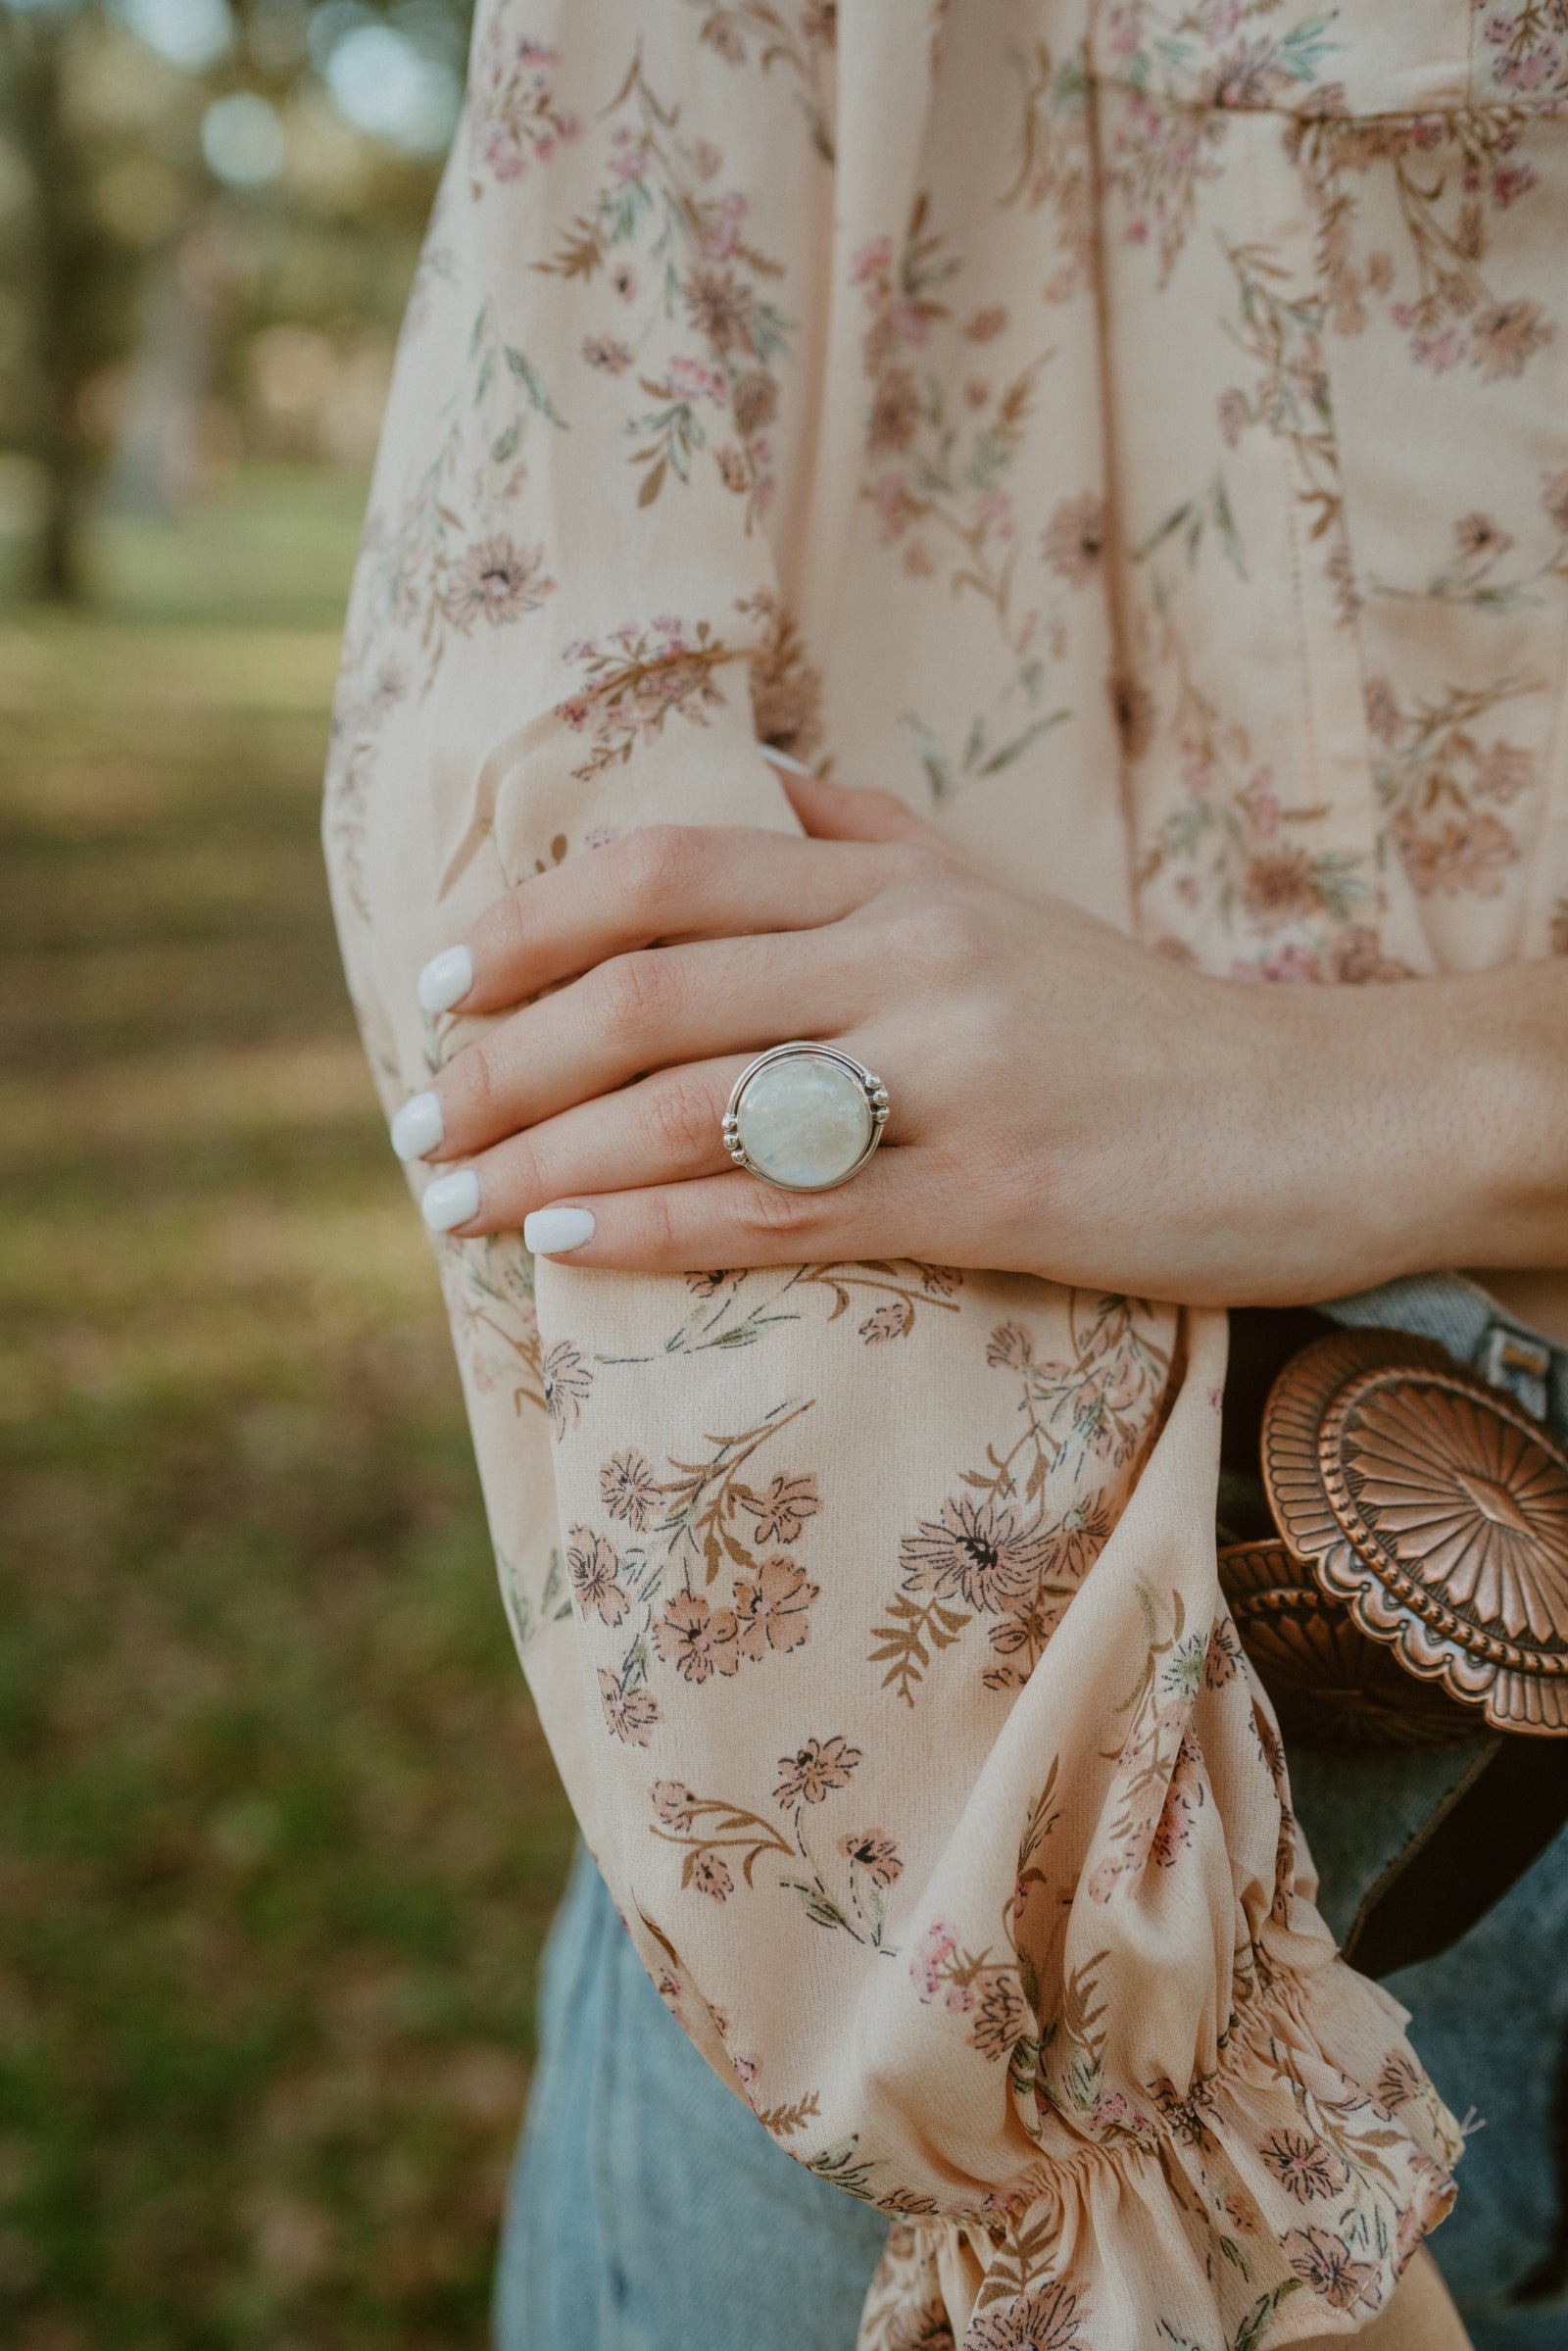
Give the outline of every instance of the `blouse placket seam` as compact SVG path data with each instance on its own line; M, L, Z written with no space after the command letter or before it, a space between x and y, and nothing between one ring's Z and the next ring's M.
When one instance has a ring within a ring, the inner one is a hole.
M1299 655L1299 694L1304 744L1314 799L1329 797L1325 779L1311 616L1303 587L1299 514L1285 443L1276 437L1271 444L1275 457L1275 472L1283 502L1290 567L1289 593L1293 629ZM1244 141L1254 226L1261 231L1266 214L1258 165L1256 136Z
M1527 97L1476 97L1471 74L1467 74L1466 94L1462 100L1437 102L1424 106L1360 106L1330 114L1310 106L1227 106L1214 99L1163 89L1156 91L1124 75L1091 71L1086 77L1092 88L1119 91L1156 109L1241 121L1312 122L1323 118L1344 124L1376 123L1395 124L1491 116L1527 116L1568 122L1568 100L1556 97L1534 103Z

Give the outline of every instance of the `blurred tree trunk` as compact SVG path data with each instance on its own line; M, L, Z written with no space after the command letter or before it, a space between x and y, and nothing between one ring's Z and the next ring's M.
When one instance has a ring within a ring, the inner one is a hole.
M24 232L30 241L24 280L29 318L33 385L26 448L39 465L44 486L44 514L34 557L33 594L52 601L77 601L83 593L82 525L93 460L82 428L81 395L93 360L92 321L113 263L106 238L94 220L82 169L66 121L65 79L72 12L46 4L19 11L0 2L0 81L11 136L31 179Z
M160 516L177 513L191 498L196 472L203 402L212 373L212 347L221 283L209 233L200 220L191 220L147 269L136 348L124 402L123 422L106 498L114 510Z

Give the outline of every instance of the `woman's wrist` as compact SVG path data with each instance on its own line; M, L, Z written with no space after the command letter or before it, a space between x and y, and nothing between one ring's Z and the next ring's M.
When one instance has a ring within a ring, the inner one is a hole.
M1292 1222L1300 1218L1305 1252L1322 1258L1311 1286L1329 1298L1411 1272L1453 1266L1568 1264L1568 1087L1563 1041L1568 1038L1568 968L1537 964L1363 990L1301 990L1276 1001L1291 1047L1281 1070L1283 1139L1278 1167L1286 1195L1275 1209L1288 1254ZM1306 1177L1299 1199L1291 1199L1296 1170Z

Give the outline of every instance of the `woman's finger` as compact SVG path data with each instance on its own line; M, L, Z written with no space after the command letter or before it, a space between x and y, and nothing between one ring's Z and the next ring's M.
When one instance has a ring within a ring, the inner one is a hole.
M636 829L597 850L579 855L511 890L484 912L465 941L432 959L418 978L420 1002L428 1012L484 1012L519 1004L543 988L657 941L806 930L840 919L876 892L887 868L861 841L810 842L791 833L735 827L660 825Z
M429 1089L405 1106L393 1123L393 1145L401 1156L436 1160L469 1156L517 1131L649 1072L729 1053L752 1053L795 1037L831 1038L862 1018L876 974L843 928L823 931L700 942L620 955L509 1017L455 1055Z
M465 1237L519 1228L533 1210L567 1194L591 1195L675 1183L721 1172L731 1164L722 1142L721 1123L730 1091L745 1061L739 1056L667 1070L555 1116L478 1155L471 1164L437 1177L423 1193L421 1204L427 1224L435 1231L460 1229Z
M792 760L787 763L764 748L764 755L779 768L781 783L808 835L816 840L872 844L906 844L938 852L951 858L956 855L951 844L938 830L908 808L896 795L882 790L852 787L818 777Z
M935 1210L926 1151L885 1146L858 1175L833 1191L787 1193L739 1170L689 1182L553 1201L524 1221L524 1244L539 1255L560 1255L575 1265L655 1272L695 1272L722 1265L745 1267L932 1253L930 1239Z

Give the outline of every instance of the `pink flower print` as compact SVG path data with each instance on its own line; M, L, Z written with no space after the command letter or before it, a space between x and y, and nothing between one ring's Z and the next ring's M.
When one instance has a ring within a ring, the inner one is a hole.
M677 356L668 364L667 380L672 390L680 397L689 401L706 399L720 409L728 406L729 392L726 378L715 369L692 359Z
M570 1528L566 1560L568 1580L585 1619L592 1610L607 1626L614 1627L622 1621L631 1606L629 1596L618 1577L619 1560L612 1546L586 1526L578 1525Z
M894 1840L879 1827L847 1835L839 1839L838 1848L842 1856L850 1862L852 1869L862 1869L875 1885L883 1888L889 1888L903 1873L903 1864L898 1854Z
M808 1612L820 1592L817 1586L808 1581L804 1571L782 1556L760 1563L755 1578L738 1578L735 1587L736 1645L744 1656L760 1662L768 1650L787 1654L807 1642L810 1629Z
M1536 184L1536 174L1528 164L1501 166L1494 171L1492 185L1493 198L1500 209L1506 209Z
M737 1672L740 1660L736 1642L736 1618L729 1610L712 1611L707 1597L687 1592L678 1594L667 1602L662 1615L654 1627L655 1647L663 1662L674 1665L684 1680L694 1685L705 1684L714 1671L727 1678Z
M1016 1974L1010 1969L986 1970L975 1982L976 2007L967 2042L991 2064L1005 2061L1027 2027L1028 2015Z
M1464 340L1454 328L1446 327L1435 333L1418 333L1412 336L1410 347L1411 355L1417 364L1435 372L1445 372L1457 366L1464 355Z
M1035 1522L1021 1524L1016 1510L956 1496L943 1504L940 1520L920 1522L916 1532L902 1539L901 1563L906 1590L931 1592L939 1598L957 1599L976 1611L998 1611L1029 1591L1053 1555L1052 1538Z
M1258 969L1257 976L1268 982L1282 984L1314 984L1322 977L1320 959L1295 944L1288 944L1275 952Z
M1287 2231L1280 2243L1294 2271L1311 2290L1336 2309L1348 2310L1365 2301L1369 2310L1377 2305L1369 2299L1369 2290L1377 2284L1378 2265L1354 2259L1342 2237L1316 2226Z
M1345 2163L1326 2143L1299 2131L1282 2128L1261 2142L1259 2150L1264 2164L1294 2200L1303 2203L1336 2195L1347 2182Z
M1010 1320L994 1328L988 1342L986 1359L988 1366L1021 1371L1035 1359L1033 1338L1025 1326Z
M630 125L622 124L617 126L612 135L610 167L612 176L622 181L634 181L646 178L651 158L647 142Z
M701 248L705 259L720 262L732 259L741 244L742 225L748 210L748 200L740 191L729 191L715 205L705 227Z
M626 1743L648 1746L653 1728L662 1718L657 1700L645 1689L627 1692L613 1674L600 1668L599 1681L602 1703L608 1727L614 1736Z
M678 1832L689 1831L693 1824L695 1799L690 1789L681 1782L669 1780L659 1780L654 1783L651 1792L654 1807L660 1819L666 1827Z
M527 156L510 126L501 125L492 130L483 150L483 160L495 178L505 184L519 179L527 169Z
M944 1922L936 1921L927 1928L918 1940L909 1963L910 1978L923 2001L935 1998L941 1986L942 1972L956 1950L956 1935L955 1930Z
M599 1474L600 1495L612 1518L624 1520L636 1533L644 1532L656 1516L662 1491L655 1476L651 1464L638 1448L632 1445L602 1464Z
M820 1511L821 1504L813 1475L776 1475L760 1494L746 1489L736 1489L736 1497L743 1509L756 1520L756 1539L760 1543L792 1543L797 1540L807 1519Z
M589 366L613 375L620 375L631 366L633 355L629 347L617 337L605 335L588 335L582 345L582 356Z
M695 1889L721 1905L733 1889L733 1880L726 1864L717 1854L710 1849L699 1852L689 1860L689 1882Z
M915 507L903 476L896 474L885 474L871 485L870 501L877 514L881 528L881 537L884 544L899 536L913 517Z
M852 283L859 286L874 285L888 276L892 267L893 249L891 236L883 234L868 240L859 247L852 259L851 269Z
M849 1743L841 1734L822 1741L811 1737L796 1754L778 1759L782 1780L774 1792L776 1801L785 1806L802 1801L819 1804L832 1791L846 1787L862 1758L862 1751Z
M1082 2331L1081 2322L1087 2323L1093 2315L1077 2293L1058 2281L1038 2286L1023 2296L993 2307L984 2317L975 2319L964 2337L964 2351L1095 2351L1091 2337Z
M521 549L509 535L500 534L469 547L452 567L445 603L449 615L458 626L467 628L478 618L498 627L535 610L556 584L544 572L542 548Z
M1109 14L1109 44L1112 54L1123 59L1134 55L1141 45L1141 26L1138 9L1129 7L1115 7Z
M1520 375L1531 357L1552 340L1553 326L1545 320L1541 303L1523 298L1489 307L1475 318L1470 332L1470 363L1480 367L1484 381L1491 382Z

